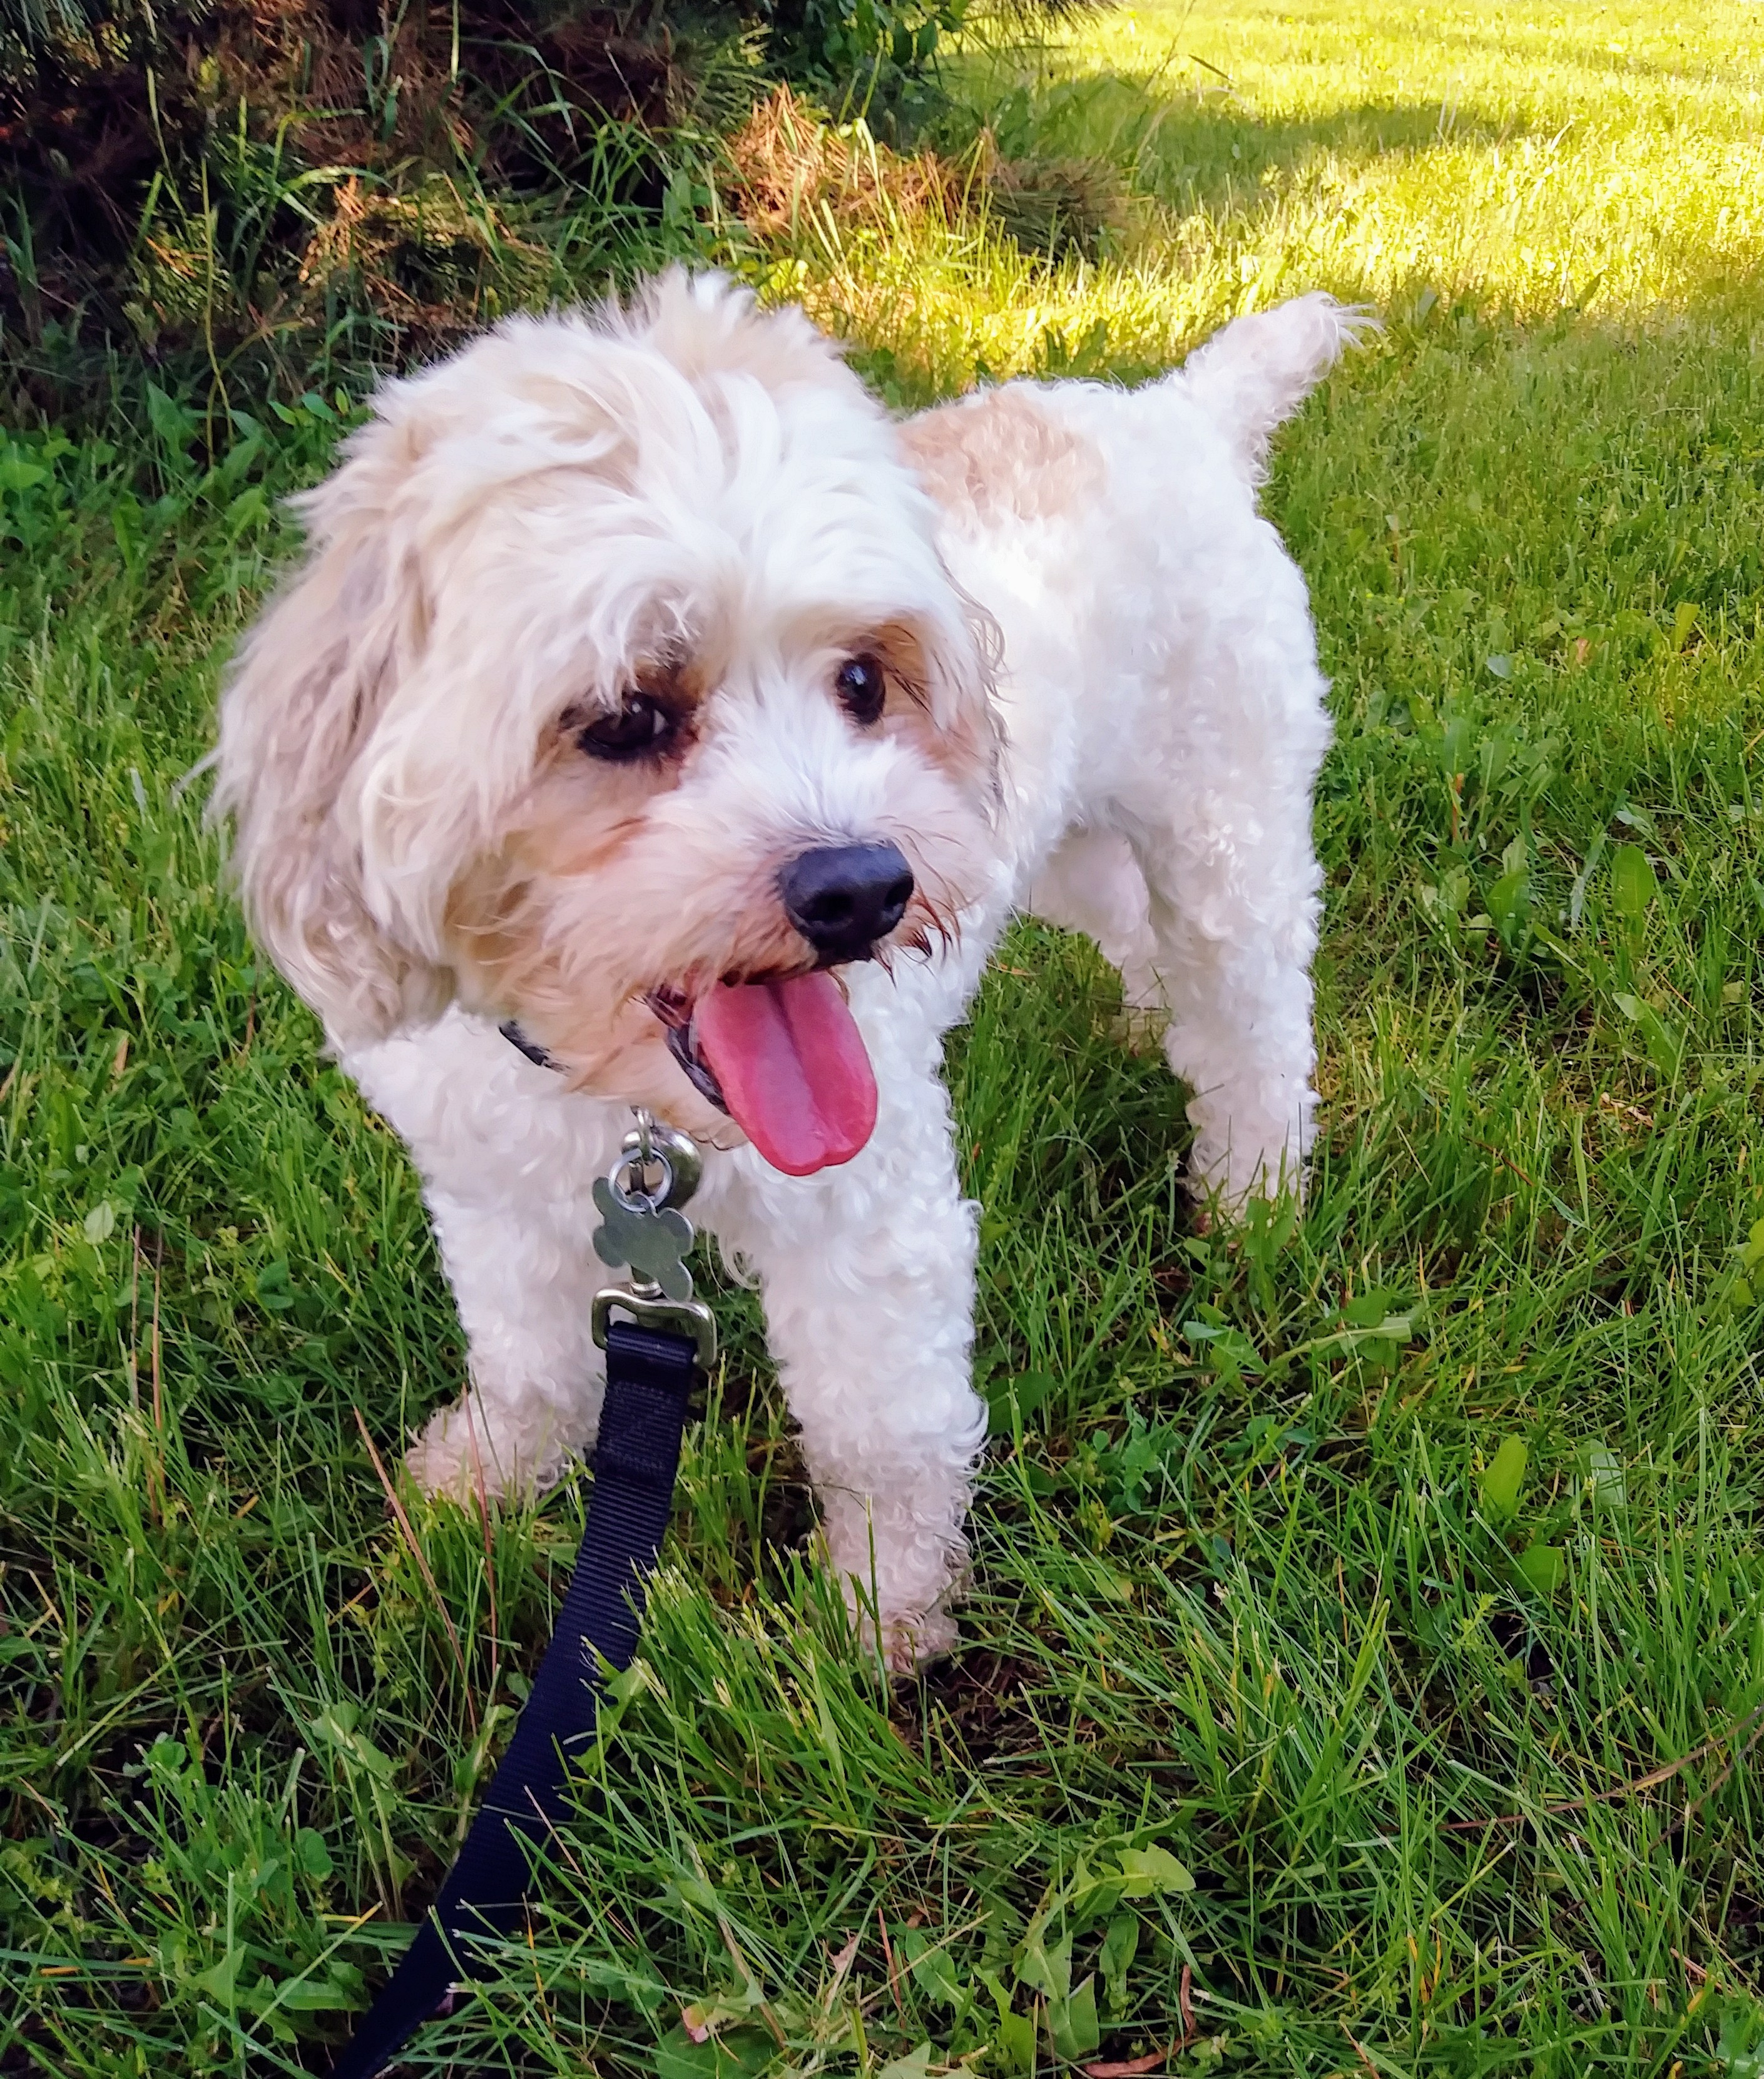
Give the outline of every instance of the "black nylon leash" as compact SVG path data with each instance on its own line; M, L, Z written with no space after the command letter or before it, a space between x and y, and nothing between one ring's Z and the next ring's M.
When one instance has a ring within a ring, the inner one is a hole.
M606 1386L593 1461L594 1477L584 1533L562 1609L511 1742L429 1914L332 2071L332 2079L373 2079L460 1982L487 1975L491 1965L478 1943L516 1930L523 1918L531 1876L530 1854L567 1815L567 1772L596 1730L602 1662L622 1672L635 1656L647 1580L654 1568L670 1514L683 1428L700 1352L692 1336L614 1319L605 1326Z

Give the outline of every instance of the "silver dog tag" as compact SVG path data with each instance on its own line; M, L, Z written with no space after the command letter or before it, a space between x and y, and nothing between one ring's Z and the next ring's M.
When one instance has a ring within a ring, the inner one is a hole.
M692 1298L692 1281L683 1260L695 1240L693 1226L681 1213L667 1207L652 1207L633 1203L612 1178L597 1179L592 1194L604 1224L592 1236L596 1252L609 1267L629 1267L634 1282L652 1284L670 1299L684 1302Z
M644 1115L637 1129L625 1138L621 1158L609 1176L596 1180L592 1197L604 1223L591 1236L597 1255L611 1267L629 1267L634 1290L657 1291L675 1303L690 1302L693 1295L692 1281L683 1260L694 1243L694 1227L678 1208L696 1187L700 1171L700 1152L688 1136Z

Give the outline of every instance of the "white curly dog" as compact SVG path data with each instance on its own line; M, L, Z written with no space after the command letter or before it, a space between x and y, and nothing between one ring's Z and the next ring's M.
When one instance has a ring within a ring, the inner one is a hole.
M1356 316L1319 293L1231 324L1170 377L1132 392L1090 383L1014 383L897 423L800 311L764 312L724 278L674 273L625 308L506 322L444 364L385 387L334 475L303 500L309 553L245 642L221 702L216 809L233 819L236 878L253 928L366 1096L411 1146L470 1349L468 1392L428 1424L408 1462L426 1487L502 1492L549 1483L593 1436L601 1384L588 1303L600 1283L591 1191L640 1102L707 1148L694 1215L757 1273L778 1369L819 1498L826 1552L900 1668L947 1649L984 1409L970 1380L977 1221L959 1184L940 1052L1014 907L1089 932L1122 971L1129 1002L1164 1021L1168 1064L1191 1089L1194 1182L1224 1207L1299 1182L1315 1107L1310 976L1320 911L1310 793L1329 734L1304 582L1255 499L1269 437L1354 337ZM536 1065L498 1030L507 1020L551 1059Z

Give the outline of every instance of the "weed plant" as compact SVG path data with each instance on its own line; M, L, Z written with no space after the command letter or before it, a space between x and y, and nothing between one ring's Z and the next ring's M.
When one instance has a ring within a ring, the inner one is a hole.
M1198 3L1089 27L1038 69L981 51L963 91L1050 154L1098 153L1142 211L1131 251L1035 261L980 227L825 222L767 259L765 280L845 317L866 372L897 401L1013 368L1140 374L1230 311L1319 280L1376 300L1388 322L1283 437L1267 500L1310 579L1337 724L1316 812L1329 889L1319 981L1323 1127L1308 1204L1206 1231L1183 1194L1177 1094L1123 1025L1114 982L1083 943L1025 923L1008 940L949 1056L967 1178L984 1207L978 1374L994 1412L959 1657L891 1690L803 1554L810 1509L749 1294L721 1291L726 1350L686 1465L640 1660L613 1692L579 1808L491 1985L422 2036L408 2069L689 2078L1108 2067L1192 2073L1754 2078L1764 2067L1764 1899L1754 1763L1764 1723L1759 1096L1764 894L1764 312L1755 285L1758 33L1746 10L1367 8L1319 0L1273 10ZM433 1893L525 1692L580 1532L581 1488L484 1514L384 1493L403 1437L459 1385L462 1353L408 1165L243 937L186 774L207 745L218 667L291 543L277 499L315 471L357 406L330 384L274 411L231 391L209 441L198 404L162 389L137 448L18 433L0 458L0 2070L77 2077L318 2072Z

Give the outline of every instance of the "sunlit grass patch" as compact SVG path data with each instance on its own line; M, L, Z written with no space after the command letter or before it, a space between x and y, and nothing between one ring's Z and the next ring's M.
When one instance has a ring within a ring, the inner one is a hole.
M1173 2L1100 17L1051 53L976 43L947 69L943 141L958 149L983 128L1006 159L1089 159L1116 171L1129 198L1112 253L1050 265L1001 234L918 223L885 241L805 240L778 282L937 387L989 374L1060 370L1088 339L1090 371L1151 366L1229 316L1314 286L1417 317L1460 302L1529 324L1571 312L1622 321L1710 307L1744 323L1764 255L1764 27L1746 5L1670 18L1648 6L1508 10L1496 17L1444 6L1178 6Z

